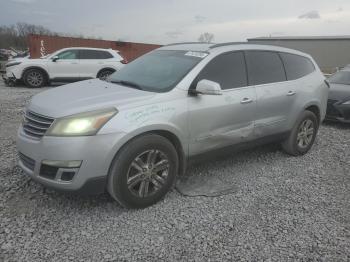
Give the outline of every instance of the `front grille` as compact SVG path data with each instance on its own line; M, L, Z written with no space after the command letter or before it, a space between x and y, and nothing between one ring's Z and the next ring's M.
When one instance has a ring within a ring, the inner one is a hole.
M35 160L32 159L25 155L21 153L19 153L19 157L20 161L24 164L23 165L32 171L34 171L35 165Z
M53 123L54 119L49 117L40 115L31 111L26 111L24 116L23 127L24 132L28 135L33 137L40 138L42 137L51 125Z
M334 107L334 104L338 102L337 100L333 100L329 99L327 103L327 115L330 116L337 117L341 117L341 114L338 109Z

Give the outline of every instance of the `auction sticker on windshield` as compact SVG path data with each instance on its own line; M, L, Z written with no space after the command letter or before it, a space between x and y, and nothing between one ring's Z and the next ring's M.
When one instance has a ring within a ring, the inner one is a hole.
M203 52L198 52L192 51L188 51L188 52L184 54L187 56L192 56L202 58L206 57L208 54L209 53Z

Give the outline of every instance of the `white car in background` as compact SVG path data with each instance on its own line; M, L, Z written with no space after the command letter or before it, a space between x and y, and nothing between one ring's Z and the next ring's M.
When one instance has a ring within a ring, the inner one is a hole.
M125 59L120 55L118 51L109 49L73 47L59 50L45 57L37 59L26 59L10 61L6 65L6 73L3 77L6 84L13 84L20 80L24 82L26 86L35 88L44 86L52 82L71 82L94 78L106 79L112 73L119 70L123 65L127 63Z

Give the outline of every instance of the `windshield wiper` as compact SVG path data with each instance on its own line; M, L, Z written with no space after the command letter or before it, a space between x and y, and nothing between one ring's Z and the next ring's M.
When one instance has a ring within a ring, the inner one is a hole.
M136 83L130 81L118 80L114 80L116 81L111 81L111 82L116 84L120 84L124 86L126 86L134 88L141 90L143 90L140 85L139 85Z

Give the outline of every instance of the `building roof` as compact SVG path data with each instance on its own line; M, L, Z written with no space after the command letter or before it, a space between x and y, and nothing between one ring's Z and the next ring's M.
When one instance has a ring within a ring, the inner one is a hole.
M259 37L247 39L249 41L286 41L305 40L350 40L350 35L345 35L347 36L291 36L271 37Z

